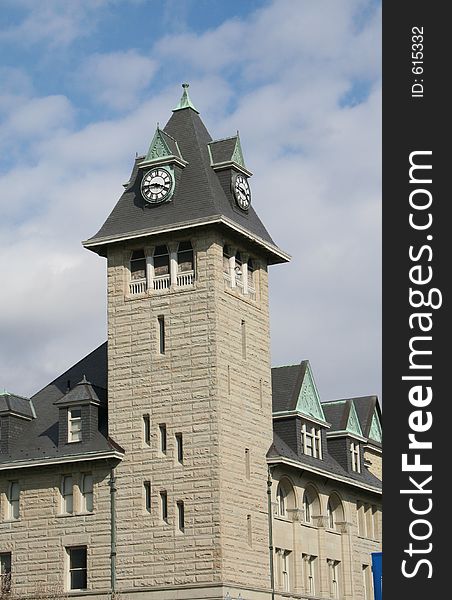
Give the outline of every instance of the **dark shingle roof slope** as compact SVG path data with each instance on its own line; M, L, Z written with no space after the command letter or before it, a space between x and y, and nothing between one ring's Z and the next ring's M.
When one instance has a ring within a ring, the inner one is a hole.
M0 414L17 414L31 419L35 417L35 414L33 404L30 399L7 392L0 393Z
M107 344L104 343L33 396L31 400L35 409L36 417L29 422L24 423L24 435L11 443L7 453L0 453L0 465L17 461L31 461L41 459L49 459L89 453L117 450L118 446L108 439L107 434L106 408L107 400ZM86 376L91 381L94 394L93 401L97 397L99 404L99 430L91 439L75 444L67 444L58 447L58 429L59 413L58 402L68 392L68 386L77 390L77 384Z
M307 365L307 361L302 361L300 364L288 366L276 367L272 368L272 398L273 412L279 412L295 410L297 402Z
M133 236L137 237L154 234L164 230L220 222L226 227L239 228L266 249L270 262L285 262L290 258L276 246L252 206L245 212L234 206L227 196L211 163L208 146L212 139L197 112L190 107L174 111L163 131L166 135L165 141L173 144L176 153L175 143L170 141L175 139L183 159L188 162L177 177L175 188L171 201L152 206L145 202L140 191L139 165L143 160L142 156L136 160L128 186L100 230L91 238L84 242L84 246L102 254L104 244ZM224 147L220 153L224 154Z

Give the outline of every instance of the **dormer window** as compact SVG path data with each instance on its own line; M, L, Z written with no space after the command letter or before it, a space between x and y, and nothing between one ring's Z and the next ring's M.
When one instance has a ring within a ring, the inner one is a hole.
M68 442L80 442L82 439L82 412L81 407L68 408Z
M302 435L303 453L307 456L313 456L311 457L322 459L322 450L321 437L321 433L320 428L310 427L303 422L302 429Z
M358 443L352 442L350 444L351 459L352 471L359 473L361 473L360 451L360 447Z
M130 286L130 293L133 294L143 293L147 290L146 271L146 260L144 250L140 249L141 250L133 250L130 261L130 275L131 279Z

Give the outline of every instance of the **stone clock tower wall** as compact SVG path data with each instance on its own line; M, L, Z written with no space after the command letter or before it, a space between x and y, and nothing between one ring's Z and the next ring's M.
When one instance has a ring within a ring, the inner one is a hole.
M266 491L266 453L271 443L271 413L267 277L266 265L255 258L256 301L247 300L225 285L223 270L223 235L214 229L205 229L175 236L146 240L137 246L151 252L150 244L165 243L169 246L190 238L194 249L196 278L193 288L152 293L140 298L128 298L128 261L136 243L111 245L108 254L108 353L109 435L126 450L124 461L117 468L117 575L119 588L205 584L218 582L268 589L269 585ZM185 512L185 533L178 531L176 502L183 500ZM158 317L165 318L165 354L159 354ZM184 464L176 459L175 433L183 433ZM168 523L161 519L160 494L164 490L168 495ZM143 415L149 414L151 426L150 446L143 436ZM146 510L143 498L145 481L151 483L151 511ZM167 455L160 451L160 425L167 426Z

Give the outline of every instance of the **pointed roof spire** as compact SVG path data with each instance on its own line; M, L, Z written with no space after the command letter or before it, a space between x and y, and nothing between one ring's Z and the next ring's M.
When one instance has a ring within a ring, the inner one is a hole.
M181 98L178 104L173 111L173 112L187 108L191 108L192 109L197 113L199 114L199 112L195 107L190 99L188 91L189 85L188 83L184 83L182 84L183 90L184 90Z

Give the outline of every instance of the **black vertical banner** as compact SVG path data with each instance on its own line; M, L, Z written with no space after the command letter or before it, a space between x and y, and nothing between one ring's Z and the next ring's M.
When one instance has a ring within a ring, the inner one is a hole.
M429 600L451 597L450 583L451 570L447 542L452 534L450 457L452 453L452 436L450 376L452 369L450 342L450 287L452 255L452 196L449 190L452 130L450 112L450 27L446 3L413 0L406 2L386 0L383 7L383 379L384 444L383 473L383 574L385 599Z

